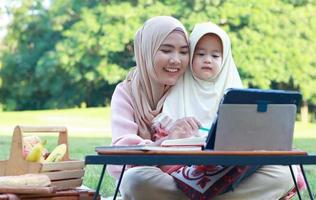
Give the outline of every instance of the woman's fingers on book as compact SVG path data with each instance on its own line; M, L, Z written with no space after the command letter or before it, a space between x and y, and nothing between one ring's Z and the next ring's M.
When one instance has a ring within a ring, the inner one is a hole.
M201 135L199 131L200 130L195 130L197 131L194 131L193 135L197 137L201 137Z
M172 123L172 124L168 130L169 138L175 138L173 139L180 138L185 138L193 136L200 136L199 131L200 124L196 118L192 117L184 117L184 118L176 120L176 121Z
M198 130L198 129L201 125L200 123L196 118L192 117L186 117L186 120L187 122L190 126L193 131Z
M199 135L198 128L199 130L199 122L193 117L185 117L184 119L183 117L183 122L182 126L184 129L184 133L185 131L184 137L197 136Z

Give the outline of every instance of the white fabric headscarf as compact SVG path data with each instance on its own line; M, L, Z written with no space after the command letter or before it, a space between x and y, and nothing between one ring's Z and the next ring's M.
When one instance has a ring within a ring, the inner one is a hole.
M139 127L138 135L145 139L152 139L150 131L153 118L162 111L163 104L168 92L169 92L171 87L157 82L158 78L155 72L154 65L154 57L159 48L162 43L171 32L175 30L183 32L188 41L188 37L185 29L181 22L174 18L169 16L157 16L146 21L142 28L137 31L134 42L134 49L136 62L136 66L127 76L124 82L124 87L131 97L133 107L135 114L135 121Z
M229 37L224 30L223 30L218 26L212 23L203 23L195 25L195 26L190 36L190 68L186 71L184 75L171 90L164 103L163 113L174 119L179 119L185 117L195 117L202 125L204 127L210 128L218 109L219 104L224 92L228 88L242 88L242 83L232 56L231 45ZM207 80L207 81L199 79L192 74L192 62L195 48L198 42L204 35L209 33L216 34L221 40L223 47L223 59L220 68L219 74L211 80Z

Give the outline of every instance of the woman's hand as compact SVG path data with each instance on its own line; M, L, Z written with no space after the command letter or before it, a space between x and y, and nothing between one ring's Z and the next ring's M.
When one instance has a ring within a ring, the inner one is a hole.
M193 136L199 136L199 132L198 130L201 125L198 120L197 120L193 117L184 117L186 118L179 119L174 122L167 131L168 133L168 135L166 139L174 139L185 138Z

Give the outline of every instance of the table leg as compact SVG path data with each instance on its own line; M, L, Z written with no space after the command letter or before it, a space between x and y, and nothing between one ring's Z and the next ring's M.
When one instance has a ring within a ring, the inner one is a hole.
M126 165L123 165L119 179L119 180L117 184L117 185L113 199L114 200L115 200L119 191L119 189L123 175L125 171Z
M292 165L289 165L289 167L291 172L292 178L294 182L295 187L298 195L299 199L302 200L301 196L297 183L295 175L293 171Z
M99 177L99 181L97 187L97 188L94 195L93 200L97 200L98 194L99 196L99 191L101 186L105 171L106 167L106 165L103 165L103 167L100 178Z
M305 173L304 169L302 164L300 164L300 166L303 176L304 180L306 184L309 195L311 200L314 200L312 191L311 190L306 176Z

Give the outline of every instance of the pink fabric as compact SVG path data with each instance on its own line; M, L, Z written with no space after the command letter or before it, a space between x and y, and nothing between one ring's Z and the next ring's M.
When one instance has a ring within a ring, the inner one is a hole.
M121 145L120 146L141 145L150 144L154 142L148 139L144 139L137 135L138 131L138 126L135 122L134 115L134 111L132 107L131 99L127 92L123 87L123 83L117 84L117 86L113 94L111 104L111 113L117 113L111 116L112 136L112 145L115 146ZM110 175L118 179L121 172L122 166L110 165L106 168ZM171 166L163 166L159 168L161 168L163 172L170 171Z
M307 187L305 182L303 176L301 169L300 170L299 166L294 166L297 167L297 174L296 181L297 179L298 188L301 192L303 190ZM285 196L280 199L283 200L289 200L293 198L297 193L297 191L295 187L293 187Z
M298 169L297 178L298 187L300 191L306 189L307 187L304 179L303 176L301 169L297 166Z
M156 141L167 136L168 135L166 130L165 129L160 127L159 125L158 127L156 127L154 128L154 132L153 137L155 141Z
M117 113L111 116L112 140L112 146L119 145L125 146L149 144L153 142L151 140L147 140L142 138L137 135L138 130L138 126L135 122L134 117L134 113L131 102L131 98L127 92L123 87L123 83L119 83L116 88L113 94L111 104L111 113ZM118 179L123 166L111 165L106 168L110 175Z
M131 100L129 95L123 87L123 83L119 83L116 88L113 94L111 104L111 113L117 113L115 115L112 114L111 118L112 138L112 144L115 145L119 140L128 138L128 135L132 135L129 137L134 138L130 141L126 142L126 145L137 144L137 140L140 142L142 139L139 137L137 135L138 127L134 119L134 114L133 109L131 105ZM118 116L117 112L118 113L120 113ZM135 138L136 135L137 137Z
M250 166L234 166L230 167L216 166L204 166L206 165L199 166L193 165L191 166L185 166L176 171L175 173L171 174L177 183L178 188L184 192L190 199L202 200L206 200L211 199L226 191L230 188L233 183L238 182L239 179L246 175L248 170L252 170Z

